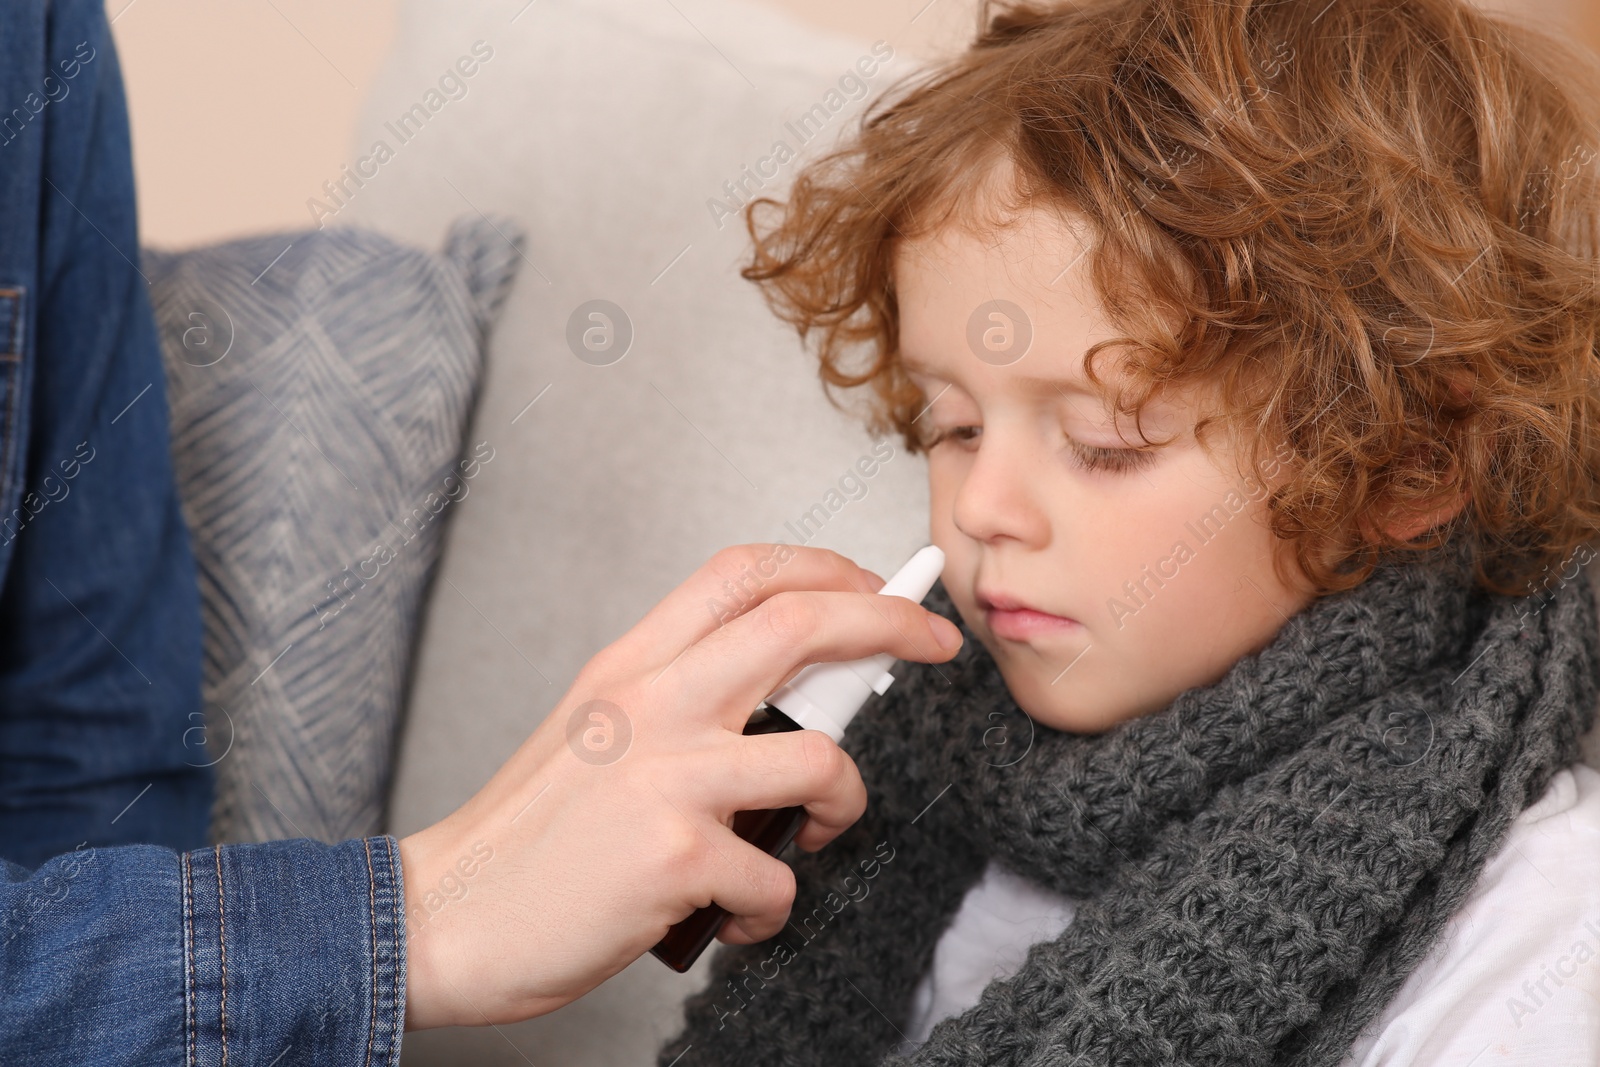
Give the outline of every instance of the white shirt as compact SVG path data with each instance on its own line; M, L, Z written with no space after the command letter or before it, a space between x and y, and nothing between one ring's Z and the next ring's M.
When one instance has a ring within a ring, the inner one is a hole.
M1543 796L1512 822L1502 847L1490 857L1471 893L1445 926L1438 941L1371 1026L1356 1040L1341 1067L1471 1067L1600 1065L1600 770L1578 763L1557 773ZM923 1043L936 1022L973 1006L988 983L1016 972L1033 942L1054 939L1074 918L1073 902L991 861L937 944L931 967L914 993L908 1048Z

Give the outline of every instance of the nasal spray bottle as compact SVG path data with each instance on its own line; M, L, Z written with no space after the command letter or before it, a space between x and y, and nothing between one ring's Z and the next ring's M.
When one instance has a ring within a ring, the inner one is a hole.
M743 731L747 736L817 728L839 742L851 720L872 695L884 693L895 679L887 670L896 659L887 652L855 661L814 663L799 671L792 680L767 697L751 717ZM715 903L697 910L673 927L650 951L677 972L687 971L712 941L728 912ZM732 828L737 835L771 855L779 854L792 840L807 817L803 806L736 812ZM942 549L930 545L917 552L879 591L880 595L900 596L921 603L945 565Z

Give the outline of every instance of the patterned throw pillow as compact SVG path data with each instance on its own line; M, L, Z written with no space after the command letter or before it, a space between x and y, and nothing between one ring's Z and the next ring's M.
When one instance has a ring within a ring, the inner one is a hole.
M143 251L144 265L163 341L177 477L199 568L204 631L206 721L188 732L194 762L215 765L218 793L211 836L219 842L308 837L332 841L379 832L420 604L436 562L444 522L494 452L463 441L490 331L517 271L522 233L513 222L472 216L453 225L440 255L405 246L368 230L342 228L259 236L184 252Z

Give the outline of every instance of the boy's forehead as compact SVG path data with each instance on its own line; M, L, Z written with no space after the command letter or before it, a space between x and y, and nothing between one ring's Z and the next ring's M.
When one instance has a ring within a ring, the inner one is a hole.
M984 276L992 284L1005 284L1048 291L1063 291L1082 278L1092 240L1092 229L1088 220L1069 208L1034 204L1007 218L1003 225L988 225L964 219L954 220L932 231L898 241L891 267L898 280L904 275L906 281L942 281L954 285L951 274Z
M991 328L1026 332L1033 340L1015 364L1005 367L1007 383L1025 392L1048 396L1068 391L1100 395L1081 373L1085 350L1096 341L1116 336L1088 275L1089 258L1083 236L1044 211L1033 208L1011 226L983 233L957 225L901 242L891 267L898 297L900 357L906 369L935 376L948 371L947 360L975 356L997 367L1005 362L968 349Z
M1086 401L1104 408L1126 381L1120 352L1105 351L1095 361L1101 385L1091 382L1084 370L1087 351L1098 343L1127 336L1109 319L1091 278L1085 218L1074 226L1061 224L1056 213L1033 210L1012 229L985 234L953 227L901 243L892 262L899 299L897 360L903 369L924 378L969 387L981 382L1028 399ZM1026 319L1032 342L1016 362L989 360L974 347L983 330L1018 325L985 317L997 299L1007 301ZM1145 406L1154 426L1176 425L1212 400L1212 385L1189 383L1183 387L1158 389ZM1033 258L1016 254L1026 249Z

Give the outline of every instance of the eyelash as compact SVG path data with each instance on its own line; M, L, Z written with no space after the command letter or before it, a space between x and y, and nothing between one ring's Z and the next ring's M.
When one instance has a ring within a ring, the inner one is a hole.
M1155 460L1155 450L1130 448L1110 449L1084 445L1072 440L1070 445L1080 469L1092 472L1104 470L1120 474L1142 469ZM949 440L966 442L973 439L969 436L963 436L962 431L979 429L972 426L956 426L936 433L926 444L924 448L931 449Z

